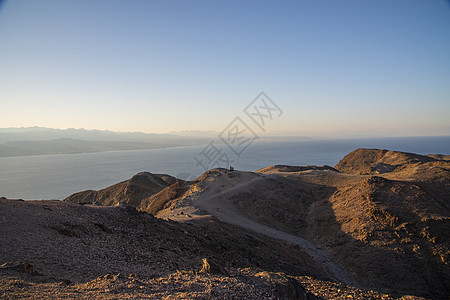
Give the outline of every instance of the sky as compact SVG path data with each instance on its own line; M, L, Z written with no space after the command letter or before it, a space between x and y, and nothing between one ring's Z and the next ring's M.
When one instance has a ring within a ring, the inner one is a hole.
M263 91L283 112L267 122L266 133L279 134L310 134L413 135L450 135L450 5L448 1L396 0L362 1L358 0L278 1L168 1L6 0L0 6L0 128L37 126L56 128L77 128L160 133L185 130L208 130L221 131L238 116L252 127L243 110Z

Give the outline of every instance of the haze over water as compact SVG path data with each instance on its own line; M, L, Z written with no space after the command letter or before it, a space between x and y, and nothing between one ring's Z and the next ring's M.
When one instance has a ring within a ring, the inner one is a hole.
M184 179L198 176L205 171L193 160L206 146L198 146L182 147L163 149L120 151L94 153L13 157L0 157L0 196L11 198L34 199L63 199L73 193L89 189L100 189L127 179L139 172L146 171L153 173L164 173ZM343 156L360 147L387 149L424 154L450 154L450 137L406 137L402 138L382 138L298 141L294 142L262 142L253 144L239 157L231 155L229 157L235 169L252 171L275 164L302 165L327 165L334 166Z

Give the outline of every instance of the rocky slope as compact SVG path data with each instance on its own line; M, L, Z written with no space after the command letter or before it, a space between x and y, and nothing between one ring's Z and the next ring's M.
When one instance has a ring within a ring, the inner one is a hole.
M135 175L130 179L98 191L89 190L76 193L68 197L65 201L83 204L114 205L126 204L136 208L141 204L142 200L155 194L179 180L169 175L163 174L152 174L148 172L143 172Z
M368 149L360 148L346 155L335 167L340 172L351 174L357 174L374 175L387 173L404 171L405 169L411 169L418 166L425 166L429 169L442 167L444 170L448 164L448 156L440 155L421 155L410 153L376 149ZM449 173L443 173L442 175L448 178Z
M373 291L367 291L327 281L329 275L307 255L301 248L274 240L241 228L222 223L210 217L192 222L175 222L162 220L128 206L103 206L81 205L58 201L25 201L0 198L0 299L30 298L91 299L160 299L166 297L173 299L196 299L215 298L238 299L345 299L349 297L365 299L390 299L390 297Z
M254 173L219 169L207 172L193 182L177 182L147 197L131 204L138 209L160 217L183 221L197 215L199 207L223 221L248 228L270 236L275 236L268 227L311 241L323 249L349 272L362 287L397 294L413 294L427 297L444 298L448 295L450 278L449 268L450 204L450 161L443 155L426 156L408 153L374 149L357 149L343 158L334 168L327 166L290 166L280 165L263 168ZM255 224L262 224L266 229L256 228ZM107 197L103 204L110 203ZM250 225L251 219L257 222Z
M270 173L255 173L252 179L245 179L248 175L237 171L230 177L228 171L210 172L207 177L209 191L216 187L214 204L210 212L220 218L226 208L232 216L241 213L260 223L314 242L352 274L359 284L366 288L377 289L396 294L408 293L433 298L445 298L449 292L450 273L448 263L449 256L450 216L447 202L450 197L448 185L438 180L434 183L426 182L392 180L378 176L345 174L327 170L318 171L314 168L297 172L277 172L275 167L266 169ZM216 214L214 209L221 203L233 204L237 209L233 211L223 204Z
M0 263L10 263L0 269L4 274L0 288L21 295L11 282L11 278L18 278L18 285L29 285L37 289L50 290L57 284L62 292L71 294L90 289L96 293L104 287L117 294L137 297L136 285L141 285L150 298L177 294L181 297L246 297L256 290L255 298L283 298L283 293L294 299L303 293L302 285L313 299L313 294L326 299L383 297L372 290L399 296L407 294L435 299L446 299L450 294L449 256L450 252L450 162L445 155L422 155L375 149L358 149L344 157L334 168L327 166L290 166L280 165L263 168L256 172L230 171L223 169L210 170L192 182L186 182L167 175L140 173L129 180L99 191L85 191L70 196L63 202L2 200L0 237L5 241L0 247ZM208 259L217 274L199 275L203 257ZM226 292L226 287L239 286L243 290L232 295ZM22 272L24 265L17 262L32 264L33 271ZM64 286L57 283L65 279L73 283ZM125 274L118 277L101 277L116 273ZM33 277L39 287L29 283ZM352 288L347 285L353 285L364 289Z

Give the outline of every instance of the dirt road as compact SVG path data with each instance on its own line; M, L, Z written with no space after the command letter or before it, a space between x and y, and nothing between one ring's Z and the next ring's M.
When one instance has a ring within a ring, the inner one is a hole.
M308 254L317 261L317 263L325 268L333 278L347 285L357 286L356 282L351 275L329 257L323 250L319 249L312 243L300 237L283 232L257 222L250 219L241 213L235 205L222 194L229 193L231 188L235 192L242 192L246 190L249 185L257 180L262 180L264 177L257 177L249 175L245 179L241 177L239 185L234 185L232 180L225 178L218 178L213 181L207 182L203 192L199 194L197 199L194 200L194 205L199 208L205 210L212 215L224 222L242 227L264 235L290 243L299 245Z

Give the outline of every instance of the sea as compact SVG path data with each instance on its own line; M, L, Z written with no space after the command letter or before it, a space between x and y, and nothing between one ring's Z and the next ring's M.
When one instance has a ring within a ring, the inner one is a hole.
M192 179L202 174L207 168L232 166L237 170L255 171L261 168L277 164L296 165L336 165L345 155L358 148L372 148L385 149L423 154L450 154L450 136L433 137L362 138L327 140L314 139L277 142L254 142L243 151L236 153L227 145L214 143L206 145L144 150L116 151L93 153L46 155L15 157L0 157L0 197L29 200L52 199L61 200L75 192L92 189L97 190L128 179L137 173L145 171L158 174L167 174L183 179Z

